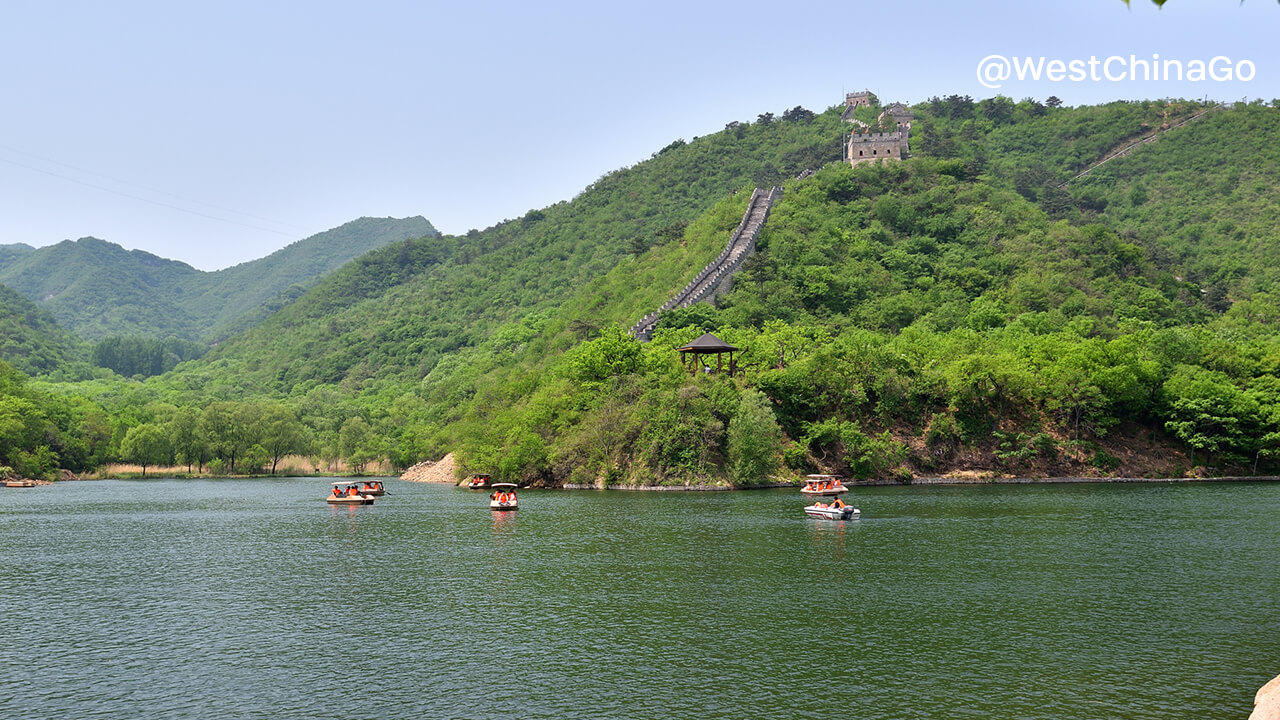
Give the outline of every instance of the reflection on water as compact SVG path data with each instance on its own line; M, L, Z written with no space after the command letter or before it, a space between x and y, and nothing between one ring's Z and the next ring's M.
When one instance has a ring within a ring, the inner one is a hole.
M484 512L484 495L446 487L390 482L393 494L365 507L324 504L324 480L74 482L0 498L0 599L11 631L0 645L0 718L451 717L487 718L788 717L930 718L966 716L1013 718L1242 718L1280 653L1280 485L1070 486L856 489L862 520L834 522L806 518L797 492L691 493L545 492L520 512ZM377 679L361 692L335 692L335 684Z
M493 521L494 533L495 538L507 533L513 531L516 523L517 512L490 510Z

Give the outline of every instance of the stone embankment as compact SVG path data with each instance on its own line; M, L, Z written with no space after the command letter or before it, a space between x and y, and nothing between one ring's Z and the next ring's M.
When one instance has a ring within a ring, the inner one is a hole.
M754 190L742 220L731 236L723 252L704 268L696 277L660 308L646 316L630 329L631 335L643 341L649 340L661 314L676 307L687 307L699 302L712 300L726 288L730 277L754 251L759 232L767 219L770 209L782 194L782 188L774 186L768 193L759 188Z
M400 476L401 480L415 482L456 484L454 455L451 452L438 461L429 461L421 462L409 468Z
M1254 701L1254 709L1248 720L1280 720L1280 676L1277 676L1265 685L1256 693Z

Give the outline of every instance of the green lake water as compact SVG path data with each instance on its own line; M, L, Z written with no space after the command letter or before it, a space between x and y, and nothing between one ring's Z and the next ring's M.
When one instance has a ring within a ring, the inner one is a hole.
M1280 672L1280 484L1172 484L858 488L850 494L863 519L839 524L805 518L797 490L722 493L522 491L518 514L490 514L484 493L388 480L390 495L367 507L329 507L324 478L243 481L99 481L0 491L0 604L7 618L0 648L0 718L1041 718L1057 720L1130 718L1245 719L1257 688Z

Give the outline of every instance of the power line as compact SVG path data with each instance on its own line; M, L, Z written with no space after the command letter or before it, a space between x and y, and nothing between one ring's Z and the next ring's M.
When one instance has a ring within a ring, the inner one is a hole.
M168 203L83 180L50 170L34 166L8 158L0 157L1 162L120 196L177 211L222 222L293 238L295 234L261 226ZM302 232L306 231L301 227L246 213L185 197L159 189L151 188L42 157L1 144L0 149L6 150L81 172L153 192L227 212L283 226L296 228Z

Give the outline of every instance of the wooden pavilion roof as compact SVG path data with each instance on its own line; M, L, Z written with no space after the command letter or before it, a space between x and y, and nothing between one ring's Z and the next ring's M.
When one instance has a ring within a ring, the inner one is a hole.
M732 346L710 333L706 333L683 347L676 349L682 353L705 354L716 354L726 352L737 352L739 348Z

